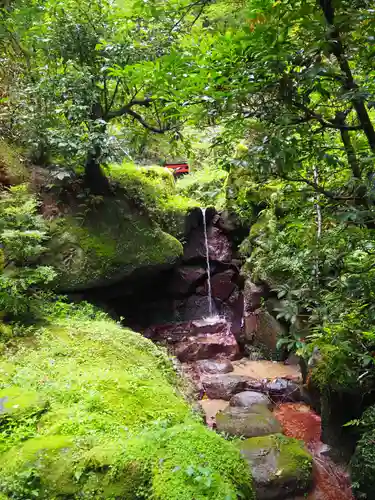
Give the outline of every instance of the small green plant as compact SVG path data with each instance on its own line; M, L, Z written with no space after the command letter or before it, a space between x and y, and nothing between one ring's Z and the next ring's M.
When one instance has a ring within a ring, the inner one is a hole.
M29 194L25 185L21 185L0 193L0 313L16 317L32 311L42 302L45 294L42 290L43 286L53 280L56 275L52 267L39 265L39 258L45 251L45 243L48 239L48 232L46 223L37 212L38 203L35 197Z

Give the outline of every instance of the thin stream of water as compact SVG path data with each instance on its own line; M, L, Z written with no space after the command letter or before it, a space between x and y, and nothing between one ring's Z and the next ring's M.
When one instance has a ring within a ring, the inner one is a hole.
M208 285L209 317L213 317L212 299L211 278L210 261L209 256L208 237L207 233L206 214L206 208L201 208L203 219L204 234L205 240L206 262L207 268L208 282L207 280Z

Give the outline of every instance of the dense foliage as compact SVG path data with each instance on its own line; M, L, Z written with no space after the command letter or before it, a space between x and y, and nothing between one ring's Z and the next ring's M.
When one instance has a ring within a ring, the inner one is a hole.
M1 244L0 253L0 314L16 317L28 314L34 315L45 295L40 291L40 287L52 281L56 274L52 267L39 265L38 259L46 249L44 245L48 237L48 229L46 223L41 216L37 214L37 202L34 196L28 193L24 184L13 188L8 192L0 193L0 240Z
M317 346L324 358L312 376L317 385L341 391L371 392L375 385L375 243L375 77L375 11L370 0L197 0L135 0L128 2L63 0L2 2L0 30L0 115L1 135L19 144L36 164L56 168L60 178L68 177L67 170L85 174L86 185L95 193L108 195L122 185L117 192L133 193L139 208L163 227L165 213L173 220L173 235L181 232L175 215L195 204L167 189L168 177L159 189L151 180L154 170L142 172L129 161L134 157L161 158L169 148L192 159L195 172L178 183L179 192L206 206L212 204L236 212L243 225L251 229L240 247L253 280L266 282L280 299L279 316L290 325L289 336L280 341L307 358ZM2 194L0 208L1 255L0 308L9 314L25 313L38 298L34 288L52 280L54 271L38 264L48 233L34 199L19 188ZM372 455L360 455L373 442L367 433L357 454L359 471L363 460L370 464Z

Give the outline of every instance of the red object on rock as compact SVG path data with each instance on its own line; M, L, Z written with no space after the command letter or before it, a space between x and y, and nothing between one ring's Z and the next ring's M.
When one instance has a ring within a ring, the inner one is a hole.
M189 172L189 167L187 163L166 163L165 166L167 168L173 170L173 174L176 176L177 176L190 173Z

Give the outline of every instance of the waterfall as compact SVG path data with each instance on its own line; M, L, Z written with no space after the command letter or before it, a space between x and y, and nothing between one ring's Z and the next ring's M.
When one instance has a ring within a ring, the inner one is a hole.
M208 282L207 280L208 286L208 291L209 311L209 317L213 317L212 300L211 278L210 263L209 255L208 238L207 233L206 212L206 208L201 208L203 219L204 234L205 240L206 262L207 268Z

